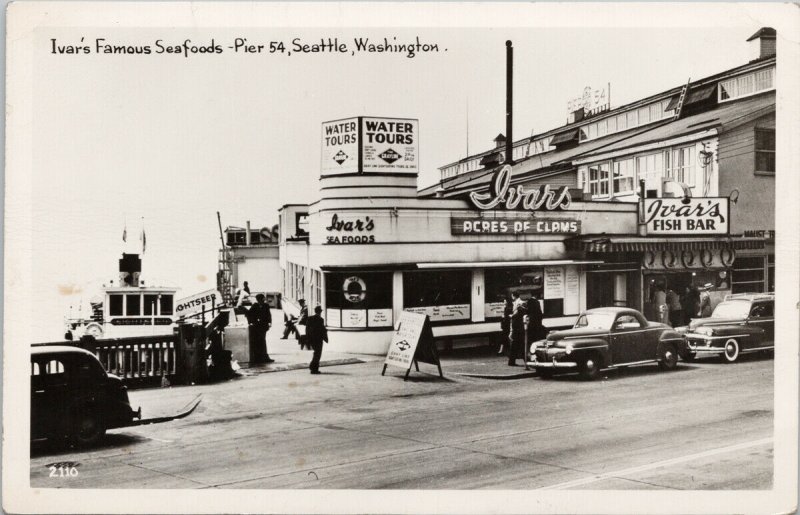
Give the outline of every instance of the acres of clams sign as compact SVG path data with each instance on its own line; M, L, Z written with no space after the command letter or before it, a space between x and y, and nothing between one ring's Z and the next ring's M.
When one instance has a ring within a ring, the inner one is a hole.
M357 117L322 123L322 152L321 175L326 176L365 173L393 173L417 175L418 171L418 120L412 119L368 117Z

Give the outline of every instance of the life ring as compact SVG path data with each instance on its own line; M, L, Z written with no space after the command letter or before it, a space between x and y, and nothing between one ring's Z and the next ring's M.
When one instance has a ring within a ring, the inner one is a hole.
M681 262L685 268L691 268L695 267L696 261L697 259L693 251L688 249L681 251Z
M725 248L720 251L720 258L722 265L726 267L730 267L733 263L735 259L735 252L733 249Z
M642 264L643 268L648 269L652 269L655 264L655 253L652 251L646 251L643 255L642 260Z
M704 268L708 268L712 265L713 261L713 255L711 251L707 249L702 249L699 254L700 262Z
M676 264L677 260L676 256L673 252L669 250L664 250L662 254L661 258L663 266L666 268L674 268Z
M354 276L346 278L343 284L343 294L346 300L352 303L359 303L363 301L366 295L366 284L360 277Z

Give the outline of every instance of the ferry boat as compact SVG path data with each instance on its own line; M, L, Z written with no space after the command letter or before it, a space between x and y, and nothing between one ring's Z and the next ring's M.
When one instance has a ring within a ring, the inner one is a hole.
M179 288L146 286L140 277L142 262L139 254L123 253L119 263L119 284L104 285L102 301L91 302L92 314L88 317L69 318L65 320L66 326L65 339L75 341L86 335L90 335L98 339L171 334L175 325L174 306L175 294Z

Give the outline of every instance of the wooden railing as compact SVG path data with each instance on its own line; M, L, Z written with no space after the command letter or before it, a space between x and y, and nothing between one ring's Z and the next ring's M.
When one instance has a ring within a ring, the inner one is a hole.
M68 341L39 344L33 346L42 346L65 345L83 348L95 354L106 371L119 377L129 385L160 382L165 378L172 383L180 383L180 347L175 335L136 337L90 340L85 339L81 342Z

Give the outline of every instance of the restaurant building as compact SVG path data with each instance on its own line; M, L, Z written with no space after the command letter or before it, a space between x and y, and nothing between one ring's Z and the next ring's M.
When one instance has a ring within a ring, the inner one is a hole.
M319 199L308 205L286 204L279 212L279 257L283 280L284 311L296 314L298 298L322 306L331 341L343 350L381 354L389 347L390 331L404 309L428 315L438 340L498 334L503 299L514 291L539 297L548 329L571 326L582 309L619 304L640 309L652 319L651 293L660 285L678 291L690 284L709 285L717 298L731 292L770 290L773 283L774 175L775 51L744 65L620 107L589 113L579 109L565 126L509 144L499 137L496 148L443 167L441 183L418 191L418 121L411 119L359 117L323 123ZM775 32L764 28L752 38L766 51Z

